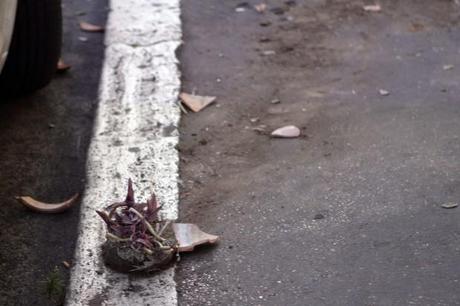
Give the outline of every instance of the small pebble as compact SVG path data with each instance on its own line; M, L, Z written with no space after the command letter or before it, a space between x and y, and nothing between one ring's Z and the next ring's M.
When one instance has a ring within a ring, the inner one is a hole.
M318 220L323 219L325 218L323 214L317 214L314 216L314 220Z
M70 263L67 261L63 261L62 263L68 270L71 266Z
M259 40L259 42L264 43L270 42L272 40L270 38L266 37L261 37Z
M285 10L281 7L274 7L270 9L271 12L276 15L280 15L284 14Z
M277 53L273 50L264 50L266 51L262 51L262 55L267 56L274 55Z

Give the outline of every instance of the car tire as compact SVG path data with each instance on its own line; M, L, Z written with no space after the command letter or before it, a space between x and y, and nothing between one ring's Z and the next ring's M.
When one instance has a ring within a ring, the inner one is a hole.
M37 90L47 85L51 80L55 72L60 55L62 36L62 21L61 0L18 0L18 4L14 29L7 59L0 75L0 95L9 97L27 94Z

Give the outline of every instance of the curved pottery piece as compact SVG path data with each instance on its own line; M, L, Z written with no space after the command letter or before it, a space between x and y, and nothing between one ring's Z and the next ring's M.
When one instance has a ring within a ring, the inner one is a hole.
M285 126L277 129L271 133L271 136L277 138L295 138L300 136L300 130L298 127L291 125L287 126Z
M172 226L176 239L178 243L178 252L189 252L193 251L196 246L207 244L213 244L217 243L219 236L209 234L202 231L198 226L194 224L180 223L174 223Z

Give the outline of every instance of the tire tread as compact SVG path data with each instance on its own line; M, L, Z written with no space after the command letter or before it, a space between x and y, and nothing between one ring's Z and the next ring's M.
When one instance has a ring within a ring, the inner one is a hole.
M14 31L7 60L0 75L0 96L10 97L33 92L47 85L51 80L56 70L56 67L60 54L62 35L62 20L60 0L19 0L18 5Z

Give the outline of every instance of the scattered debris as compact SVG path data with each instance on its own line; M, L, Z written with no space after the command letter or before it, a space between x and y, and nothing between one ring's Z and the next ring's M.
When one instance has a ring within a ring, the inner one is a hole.
M379 92L380 95L383 96L387 96L391 93L389 91L382 89L380 89Z
M449 65L451 64L447 65L444 65L443 68L444 71L452 70L454 67L454 65Z
M236 12L245 12L246 10L246 9L250 8L250 6L248 2L242 2L238 4L235 9Z
M271 104L277 104L281 103L280 99L273 99L272 101L271 99Z
M271 25L272 23L269 21L263 21L258 24L263 27L267 27Z
M180 96L181 101L189 108L194 112L198 112L214 102L217 98L213 96L202 96L194 95L186 93L181 93Z
M61 59L63 58L59 58L57 65L57 72L64 72L70 69L71 67L72 66L67 64Z
M87 42L88 40L88 38L83 36L79 36L78 39L83 42Z
M279 138L296 138L300 136L300 130L298 127L291 125L287 126L285 126L277 129L272 132L271 135L272 137Z
M260 120L259 119L258 117L253 117L255 118L250 118L250 122L255 123L256 123Z
M272 50L265 50L261 52L262 55L267 56L275 55L276 53L276 51Z
M83 22L83 21L79 24L81 30L87 32L104 32L105 30L105 28L101 26L92 24L87 22Z
M283 21L294 21L295 18L292 16L284 16L286 17L281 17L280 20ZM297 27L294 25L290 25L292 26L286 26L280 27L284 29L289 28L293 29Z
M412 22L410 26L409 27L409 31L412 32L419 32L423 31L425 27L424 25L420 23Z
M380 12L382 9L380 5L379 4L376 4L372 5L367 5L363 6L363 8L365 11L372 12Z
M458 203L452 202L447 202L449 203L445 203L441 205L441 207L446 209L450 209L458 207Z
M267 126L265 125L260 125L251 129L261 134L264 134L266 131Z
M48 128L52 129L55 128L55 124L51 123L49 123L48 126Z
M320 220L325 218L325 216L324 215L319 213L320 214L316 214L314 217L314 220Z
M325 92L310 90L306 90L305 93L308 97L315 98L323 98L325 96L324 93ZM356 95L356 91L355 90L351 90L352 94Z
M173 223L172 227L179 245L178 252L188 252L193 251L195 247L200 245L207 244L214 244L218 241L219 237L214 235L208 234L200 230L198 226L194 224L178 223Z
M69 209L75 205L80 194L77 193L69 199L61 203L51 204L38 201L31 197L27 196L21 196L15 197L19 202L28 208L34 211L42 213L60 213L65 211Z
M178 101L177 103L180 109L184 114L188 114L188 112L181 102L182 101Z
M266 3L263 3L262 1L262 3L254 5L254 8L257 12L261 13L265 13L265 12L267 8L267 7Z
M275 104L275 105L270 107L265 111L269 114L274 115L279 115L288 113L292 111L292 109L287 106L284 106Z
M249 8L250 6L251 5L247 2L240 2L240 3L236 5L236 8L242 7L245 8Z
M67 261L63 261L62 263L64 266L65 267L68 269L72 268L71 267L71 264Z
M270 38L266 37L261 37L259 40L259 42L264 43L270 42L272 40Z
M281 7L274 7L270 9L270 13L271 12L276 15L281 15L285 13L285 9L284 9Z

